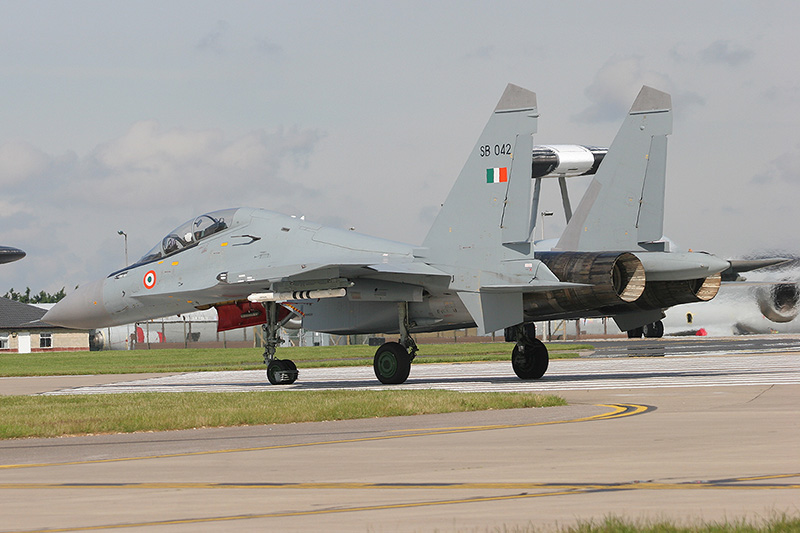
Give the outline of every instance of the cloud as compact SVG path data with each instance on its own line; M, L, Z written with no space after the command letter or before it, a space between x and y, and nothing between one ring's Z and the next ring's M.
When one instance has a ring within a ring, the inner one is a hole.
M774 85L764 89L761 93L761 97L767 101L771 102L778 105L792 105L799 101L800 101L800 86L780 86Z
M304 190L301 184L294 184L289 188L280 171L285 164L304 165L321 135L318 131L280 128L274 132L254 131L231 141L226 140L220 130L163 129L156 121L143 121L135 124L121 137L100 145L79 163L72 178L61 193L78 202L81 189L94 191L106 205L135 205L162 206L171 205L178 199L188 202L202 203L209 195L225 191L240 191L241 200L252 199L252 195L245 192L249 189L268 190L276 197Z
M272 56L280 54L283 52L283 48L281 46L266 38L259 38L258 40L257 38L253 47L254 51L259 55L266 56Z
M3 188L7 188L12 185L19 184L32 175L38 175L45 171L49 164L49 158L47 155L28 143L20 142L10 142L0 146L0 184Z
M589 107L573 118L579 122L593 123L611 121L618 121L620 116L624 116L628 111L635 97L642 85L648 85L668 92L672 84L667 76L645 68L643 58L639 56L615 57L605 63L596 74L593 82L585 89L585 94L592 103Z
M669 52L669 57L676 63L681 64L724 65L735 67L751 60L755 55L754 50L742 47L728 40L717 40L705 48L699 51L683 43L676 44Z
M721 64L733 67L738 66L748 61L755 55L753 51L736 45L730 41L718 40L713 43L699 53L702 62L708 64Z
M227 32L229 25L226 21L222 20L217 21L215 30L203 36L198 42L195 47L199 52L207 52L222 55L225 51L223 44L223 40L224 36Z
M476 59L483 60L491 60L495 58L496 54L496 48L492 45L484 45L468 51L467 53L463 55L463 59L468 60Z
M771 184L777 182L783 184L796 185L800 185L800 144L793 151L782 154L767 164L767 169L751 178L750 183L757 185Z
M242 205L258 207L315 195L310 188L292 178L306 165L323 135L319 131L295 127L253 131L228 140L220 130L167 129L154 121L135 122L123 136L99 145L83 158L71 153L61 156L53 156L24 143L0 144L0 174L3 178L4 197L0 203L0 213L6 241L19 243L29 254L30 278L55 280L53 284L60 286L99 276L121 266L119 257L108 254L109 246L116 252L116 229L129 227L131 259L148 249L156 238L181 222L203 212Z
M586 96L593 104L573 117L574 121L586 123L616 122L627 114L636 96L644 84L672 94L675 113L679 115L687 112L692 105L705 105L705 99L695 92L675 90L674 85L668 76L645 68L643 57L637 56L618 57L614 56L600 68L593 81L585 91Z

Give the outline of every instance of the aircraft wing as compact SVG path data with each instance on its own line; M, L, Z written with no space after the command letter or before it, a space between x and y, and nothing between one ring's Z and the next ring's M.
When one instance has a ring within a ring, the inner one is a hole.
M727 282L733 281L740 282L744 280L740 275L741 273L786 263L792 259L780 258L767 258L769 259L745 260L729 260L730 267L721 273L722 281Z
M196 302L198 306L212 306L218 303L247 299L250 295L271 293L287 297L275 298L279 300L286 300L310 298L308 291L332 291L351 288L360 280L372 280L390 284L425 287L433 285L446 286L451 279L450 275L424 263L415 262L377 263L344 263L313 263L278 265L247 270L222 272L217 277L217 283L211 286L199 287L187 287L179 297L173 292L169 294L170 298L178 297L185 300ZM153 299L161 297L157 292L151 291L140 296L143 299ZM330 297L341 293L329 293ZM288 293L298 293L295 297Z
M256 270L228 273L225 283L261 286L269 285L278 290L308 290L327 284L330 280L343 279L368 278L407 283L424 284L433 279L444 281L449 279L450 275L425 263L410 262L406 263L382 263L378 264L354 263L298 264L264 268Z

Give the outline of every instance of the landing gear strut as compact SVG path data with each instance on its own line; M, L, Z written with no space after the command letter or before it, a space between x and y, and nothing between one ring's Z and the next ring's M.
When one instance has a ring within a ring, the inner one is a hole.
M402 384L409 376L411 364L418 350L417 346L409 331L411 325L408 318L408 302L399 302L398 306L400 337L399 342L388 342L379 347L375 353L373 366L376 376L381 383L388 384Z
M284 341L279 336L280 327L286 323L291 317L291 315L286 317L283 321L278 321L278 304L275 302L264 302L267 321L262 327L264 334L264 361L267 366L266 374L269 381L273 385L294 383L298 377L298 371L296 365L290 360L280 360L274 357L278 346Z
M525 323L505 329L506 342L517 342L512 352L512 368L520 379L540 379L545 373L549 364L549 358L547 349L543 343L535 337L535 325L531 323Z

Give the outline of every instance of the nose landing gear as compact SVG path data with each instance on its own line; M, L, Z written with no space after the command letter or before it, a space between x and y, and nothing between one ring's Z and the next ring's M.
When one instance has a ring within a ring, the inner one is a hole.
M271 384L275 385L284 384L292 384L297 380L299 373L295 364L290 360L282 360L275 358L275 354L279 345L284 341L279 336L280 327L291 319L291 315L287 316L284 320L279 322L278 317L278 304L275 302L265 302L264 305L266 312L267 321L262 327L264 334L264 361L267 366L267 378Z

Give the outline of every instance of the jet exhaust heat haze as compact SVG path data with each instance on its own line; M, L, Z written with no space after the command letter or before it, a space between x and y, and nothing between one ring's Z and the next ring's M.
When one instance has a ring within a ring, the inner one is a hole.
M374 373L383 384L404 383L418 348L411 334L477 326L480 333L504 330L506 341L514 343L511 356L513 371L522 379L542 378L548 367L548 350L535 336L534 321L612 316L623 332L658 327L666 309L679 304L712 300L720 286L721 275L731 264L708 253L679 253L666 251L662 242L667 139L672 129L671 95L643 86L609 149L577 146L533 146L539 113L535 93L509 83L496 106L422 245L414 246L324 226L262 209L234 208L201 215L170 232L138 262L71 293L44 316L45 322L72 328L100 328L216 307L219 331L261 324L264 330L267 377L272 384L292 384L299 374L293 362L276 358L280 327L300 319L307 330L340 334L397 333L400 340L380 345L374 356ZM570 220L558 243L550 249L538 249L533 241L541 180L556 176L562 184L567 176L594 174L593 180L573 215L567 199L563 200Z

